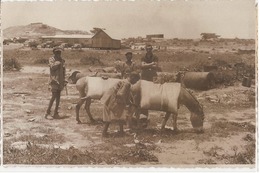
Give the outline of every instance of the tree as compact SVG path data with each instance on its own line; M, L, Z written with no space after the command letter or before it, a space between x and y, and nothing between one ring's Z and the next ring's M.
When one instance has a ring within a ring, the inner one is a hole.
M215 33L202 33L200 34L201 36L202 41L203 40L216 39L220 37L220 35L216 35Z

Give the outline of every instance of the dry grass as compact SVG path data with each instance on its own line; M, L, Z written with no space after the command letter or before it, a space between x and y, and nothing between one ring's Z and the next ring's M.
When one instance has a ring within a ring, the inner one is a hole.
M159 64L165 72L174 72L185 69L189 69L189 71L203 69L203 65L208 65L209 62L208 57L212 57L211 63L219 64L219 62L226 62L223 64L234 64L239 62L244 61L249 65L253 65L255 61L253 56L247 55L237 55L233 53L213 53L209 54L193 52L186 52L164 51L159 51L154 53L159 57ZM92 65L90 61L85 62L87 58L87 61L91 57L97 59L105 65L108 66L113 66L116 59L120 59L123 61L125 60L124 51L109 51L87 50L78 51L72 50L66 50L61 54L66 61L67 66L70 68L75 68L81 66L83 60L86 64L84 65ZM8 58L13 57L17 58L22 65L32 65L38 59L48 59L52 54L52 50L45 49L43 50L33 50L35 51L27 50L4 50L4 59ZM138 65L141 61L141 58L144 56L145 52L144 50L133 55L133 59Z
M47 65L49 62L48 58L40 57L42 58L38 58L34 60L34 64L38 64Z
M3 70L6 71L15 70L19 71L22 67L22 66L18 59L16 58L5 58L3 61Z
M207 151L203 151L204 154L210 157L206 159L201 159L196 163L203 164L215 164L219 161L220 161L226 164L255 164L255 152L256 154L255 142L251 141L245 147L244 145L245 150L240 152L238 152L238 148L235 144L232 148L233 152L233 154L219 154L218 151L223 149L217 146L215 146L211 148Z
M35 137L35 136L30 135L28 136L24 136L14 141L25 141L30 142L30 146L23 150L10 148L11 144L13 140L4 142L4 164L32 164L30 165L39 164L68 164L77 165L81 164L88 165L93 165L108 164L114 165L119 164L123 162L127 164L133 164L141 162L158 162L158 158L151 153L152 150L156 149L155 145L147 146L143 144L137 144L132 147L122 146L125 144L133 142L131 136L127 136L119 138L115 136L107 139L105 144L95 146L90 149L81 150L71 147L67 149L57 148L53 147L53 142L62 142L64 138L55 136L57 135L52 135L45 139ZM50 147L40 147L39 144L48 144ZM110 144L115 138L117 142L112 146Z
M51 165L52 164L74 164L72 165L81 164L86 164L90 165L93 164L97 164L96 160L92 158L93 154L87 152L87 151L83 152L79 150L72 147L68 149L55 148L49 147L51 148L43 148L36 146L38 145L33 145L29 148L25 150L11 150L8 148L9 144L4 144L4 164L28 164L32 165L45 164Z

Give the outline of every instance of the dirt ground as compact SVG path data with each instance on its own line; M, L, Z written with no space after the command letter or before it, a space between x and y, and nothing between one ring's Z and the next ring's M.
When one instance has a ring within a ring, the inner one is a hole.
M255 84L250 87L245 87L241 85L241 81L237 81L231 86L224 86L205 91L191 90L198 100L203 106L205 114L204 129L204 133L200 134L195 133L192 128L189 111L184 107L180 107L177 124L180 130L178 133L172 132L172 121L170 118L167 124L167 130L161 132L160 127L164 113L150 110L149 115L150 123L146 129L135 131L125 128L125 135L121 138L117 132L119 128L116 124L112 124L109 130L110 138L102 138L101 133L102 127L102 123L93 124L89 123L83 105L80 111L80 117L83 123L77 125L75 115L75 108L78 98L78 94L73 84L68 84L68 96L64 90L61 98L60 114L65 119L57 120L44 119L44 114L48 104L51 94L48 90L48 67L29 64L24 66L20 72L14 71L8 71L4 72L4 83L3 118L4 140L3 147L4 151L3 160L4 164L60 164L103 165L143 165L150 166L152 165L177 167L183 165L219 165L242 164L245 166L255 166L256 123L255 94ZM91 105L91 111L95 119L101 120L102 116L102 104L98 101L93 101ZM68 68L74 69L73 65Z

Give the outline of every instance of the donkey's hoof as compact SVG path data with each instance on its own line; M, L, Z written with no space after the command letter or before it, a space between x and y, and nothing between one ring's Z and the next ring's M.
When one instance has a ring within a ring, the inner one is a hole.
M161 134L168 134L172 133L172 130L165 128L161 128L160 131Z
M204 130L202 129L198 129L200 130L196 130L194 131L198 134L203 134L204 132Z
M165 132L166 130L165 126L164 128L163 126L160 130L161 132Z
M98 122L96 120L92 119L90 119L91 124L97 124Z
M77 120L77 124L80 124L83 123L79 120Z
M176 128L172 131L175 133L179 133L180 131L180 130Z
M103 138L108 138L109 137L109 133L105 132L103 132L102 135Z
M125 132L123 131L119 131L121 132L118 132L117 136L120 137L124 137L125 136Z

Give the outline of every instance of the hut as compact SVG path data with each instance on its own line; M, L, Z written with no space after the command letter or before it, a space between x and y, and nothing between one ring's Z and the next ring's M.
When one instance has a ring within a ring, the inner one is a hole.
M120 49L121 47L121 40L117 40L112 38L105 32L101 29L92 37L92 48L105 49Z

